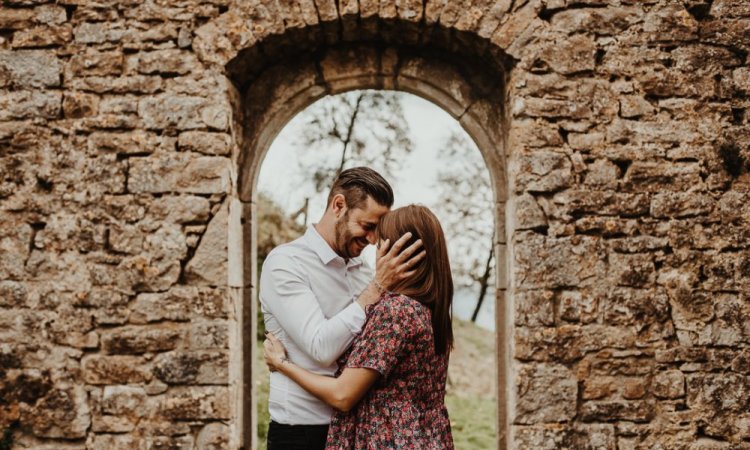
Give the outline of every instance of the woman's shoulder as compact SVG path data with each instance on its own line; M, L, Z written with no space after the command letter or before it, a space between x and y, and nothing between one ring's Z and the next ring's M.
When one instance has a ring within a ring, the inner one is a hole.
M418 301L408 296L398 293L386 293L376 306L382 313L386 313L403 316L420 315L426 310L426 307Z

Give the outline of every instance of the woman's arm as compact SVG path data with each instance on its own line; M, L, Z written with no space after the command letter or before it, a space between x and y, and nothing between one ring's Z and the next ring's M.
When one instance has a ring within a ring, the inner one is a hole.
M380 375L377 371L365 368L345 368L338 378L315 374L304 369L294 364L286 358L286 353L284 347L273 334L268 333L264 346L264 356L266 362L272 370L281 372L316 397L335 409L346 413L354 407L374 383Z

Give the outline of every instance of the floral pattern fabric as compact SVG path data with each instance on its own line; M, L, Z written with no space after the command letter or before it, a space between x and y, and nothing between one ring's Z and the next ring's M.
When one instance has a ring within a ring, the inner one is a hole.
M335 412L330 425L326 449L335 450L366 449L371 450L400 449L441 450L454 448L449 419L444 401L449 355L435 355L430 310L416 300L397 294L387 294L376 304L368 307L367 319L362 332L349 349L339 360L338 376L344 368L370 368L382 374L361 401L349 412Z

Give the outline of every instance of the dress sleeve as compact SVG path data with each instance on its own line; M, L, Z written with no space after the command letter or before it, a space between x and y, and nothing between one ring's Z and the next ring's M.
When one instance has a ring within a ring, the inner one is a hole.
M377 371L386 379L403 355L404 348L415 338L418 326L416 308L407 301L399 298L382 301L373 307L361 335L354 343L345 367L354 368L369 368Z

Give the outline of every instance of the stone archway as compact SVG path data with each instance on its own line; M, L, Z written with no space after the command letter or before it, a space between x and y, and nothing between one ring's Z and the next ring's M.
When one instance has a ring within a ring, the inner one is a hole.
M0 7L0 375L0 424L21 448L80 450L178 445L182 448L247 445L243 431L252 421L243 409L248 388L243 351L254 319L247 305L253 288L253 192L255 172L267 144L292 112L322 94L361 87L400 88L427 97L459 118L483 151L496 188L498 234L508 240L498 274L509 289L497 319L508 325L499 338L508 418L498 437L509 448L727 448L745 445L750 437L748 406L750 328L740 318L750 316L750 213L747 202L750 167L748 125L750 11L742 0L203 0L165 1L7 0Z
M292 50L287 37L287 52L282 52L265 68L253 68L255 54L251 51L240 52L227 66L238 92L235 109L238 141L237 208L246 217L255 217L253 206L257 176L264 156L278 132L294 115L322 96L357 89L389 89L406 91L426 98L449 112L472 135L482 152L491 175L495 200L496 252L500 261L496 286L498 387L498 445L504 449L506 436L506 395L508 346L505 333L507 329L505 303L505 207L507 191L507 178L505 174L504 129L506 76L511 59L491 54L469 36L464 36L464 53L449 50L450 39L442 44L418 46L408 42L378 40L376 35L359 41L321 43L317 46L307 46L303 52ZM254 330L256 313L254 299L256 265L255 248L256 222L250 218L241 226L245 269L243 276L244 308L250 307L243 328ZM243 408L242 431L246 443L255 436L254 403L245 392L245 403L236 406ZM254 358L254 345L246 340L243 364L243 386L252 386L250 374ZM400 25L395 22L390 25L397 30ZM436 34L447 32L436 27ZM253 337L254 332L244 334Z

